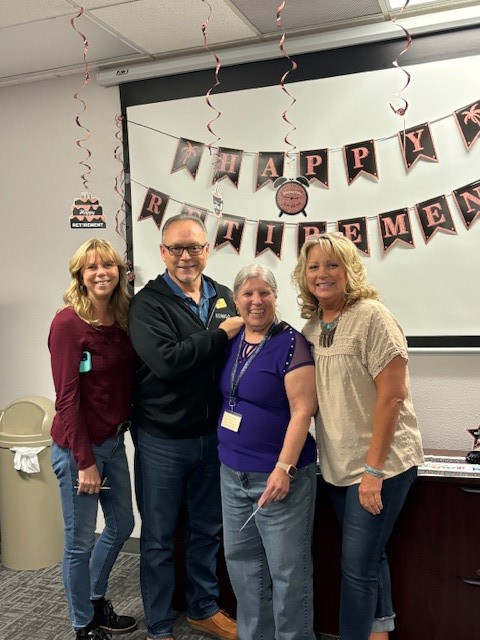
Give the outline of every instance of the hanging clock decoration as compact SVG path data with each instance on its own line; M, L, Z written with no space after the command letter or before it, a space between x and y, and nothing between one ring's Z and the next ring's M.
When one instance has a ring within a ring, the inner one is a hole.
M274 186L277 190L275 196L276 204L280 210L279 217L284 214L291 215L296 215L301 213L306 216L305 210L308 200L308 195L306 189L309 185L308 179L303 176L300 176L295 179L289 179L284 177L280 177L275 180Z

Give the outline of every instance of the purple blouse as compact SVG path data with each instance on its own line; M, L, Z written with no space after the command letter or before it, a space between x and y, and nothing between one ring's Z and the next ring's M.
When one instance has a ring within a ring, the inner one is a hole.
M218 422L219 456L222 463L237 471L263 472L270 473L273 469L280 453L290 418L290 410L284 382L285 375L296 368L304 366L314 366L309 344L303 336L287 324L286 329L269 338L264 344L241 377L235 393L236 403L234 411L242 416L239 430L235 432L221 426L222 417L225 410L229 410L229 402L232 370L238 355L240 343L243 339L243 330L236 338L229 342L220 378L220 388L222 396L222 408ZM297 464L298 469L316 461L316 446L312 436L309 433ZM249 345L243 341L238 364L236 380L245 362L244 354L250 352Z

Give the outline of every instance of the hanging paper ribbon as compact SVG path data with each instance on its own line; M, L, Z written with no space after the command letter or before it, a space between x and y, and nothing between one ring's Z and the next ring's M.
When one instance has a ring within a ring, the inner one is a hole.
M291 68L284 73L280 81L280 86L283 92L292 99L288 108L282 112L282 118L286 123L292 127L285 136L284 141L291 149L286 153L289 162L293 162L293 155L297 146L290 142L289 137L297 128L288 118L287 115L288 110L297 102L296 98L285 88L285 80L290 73L298 68L297 63L291 59L284 47L284 43L286 38L286 34L281 15L285 7L286 0L282 0L284 1L277 7L276 20L277 27L282 30L282 35L279 42L279 48L283 55L288 59L291 64Z
M88 191L88 182L87 177L91 172L91 167L87 162L92 154L88 148L82 145L82 143L87 141L91 137L91 133L89 129L81 124L80 119L81 114L85 112L87 108L86 102L78 96L80 90L88 84L90 79L88 68L87 55L89 48L89 44L87 39L84 34L79 31L75 26L75 22L84 12L83 6L80 6L78 15L72 18L70 21L72 27L79 35L83 42L83 50L84 74L83 83L79 91L75 92L73 96L75 99L82 103L82 109L75 117L75 121L78 126L86 132L86 137L76 141L76 145L87 152L85 160L79 162L86 170L81 177L85 191Z
M410 0L406 0L398 15L392 20L392 24L397 24L402 29L406 36L406 46L392 63L393 66L401 70L406 76L406 81L403 87L395 93L396 98L404 104L400 107L396 107L390 102L390 106L393 112L399 116L404 117L408 108L408 103L406 99L400 96L400 93L404 91L409 85L411 78L411 74L403 67L399 63L399 58L407 52L412 43L412 38L408 30L397 21L407 7Z

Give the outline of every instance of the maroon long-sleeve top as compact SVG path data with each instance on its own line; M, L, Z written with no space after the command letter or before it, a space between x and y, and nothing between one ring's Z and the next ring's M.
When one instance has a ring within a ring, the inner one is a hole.
M83 321L71 308L65 308L56 315L52 322L48 341L56 396L56 411L51 430L52 438L60 447L71 449L79 469L85 469L96 463L92 450L92 443L98 445L114 435L118 424L130 418L132 381L136 362L136 356L127 334L116 325L96 328ZM80 363L84 351L90 352L91 370L80 373Z

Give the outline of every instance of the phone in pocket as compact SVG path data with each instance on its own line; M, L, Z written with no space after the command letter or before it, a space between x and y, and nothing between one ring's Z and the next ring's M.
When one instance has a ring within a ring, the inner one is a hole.
M80 362L79 369L80 373L85 373L91 371L92 367L92 362L91 355L89 351L83 351Z

